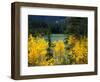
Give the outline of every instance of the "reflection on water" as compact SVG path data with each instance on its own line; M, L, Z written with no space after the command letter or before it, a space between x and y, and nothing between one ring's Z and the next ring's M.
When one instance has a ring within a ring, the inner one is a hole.
M66 36L65 34L51 34L50 37L51 37L51 41L64 40L65 40ZM45 38L46 39L48 40L48 37L46 35Z

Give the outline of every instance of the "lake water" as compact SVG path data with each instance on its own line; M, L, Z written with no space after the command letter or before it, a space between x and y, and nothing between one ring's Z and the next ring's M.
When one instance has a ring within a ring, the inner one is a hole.
M64 40L65 39L67 35L63 34L52 34L50 35L51 37L51 41ZM45 36L46 39L49 39L47 38L49 37Z

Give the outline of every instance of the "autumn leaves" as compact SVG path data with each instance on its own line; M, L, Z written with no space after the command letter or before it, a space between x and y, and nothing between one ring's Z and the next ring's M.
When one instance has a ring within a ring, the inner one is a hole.
M78 38L74 35L69 35L65 43L63 40L59 40L51 42L51 46L49 46L49 41L47 40L43 37L38 37L40 36L35 37L30 34L28 40L28 65L31 66L43 66L58 65L62 65L77 64L86 64L87 62L87 55L88 51L87 46L87 37L84 36L83 38L83 36L79 38ZM49 53L50 51L52 56L48 56L50 55Z

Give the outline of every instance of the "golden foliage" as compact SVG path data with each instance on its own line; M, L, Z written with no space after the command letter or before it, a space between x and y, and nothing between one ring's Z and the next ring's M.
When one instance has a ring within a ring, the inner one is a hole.
M44 38L40 37L34 37L31 35L29 35L28 44L28 53L29 51L28 56L29 62L30 64L34 63L35 64L39 64L39 62L43 62L41 61L45 60L45 56L47 53L48 43ZM38 60L38 61L37 62L37 60Z
M55 42L54 52L58 54L59 53L63 53L65 51L64 47L65 49L65 45L63 41L61 40L57 40L59 41Z
M74 38L73 41L71 41L73 40L70 38L72 38L72 36L68 38L71 39L71 40L70 40L67 40L72 42L69 42L67 43L73 44L74 41L74 44L71 49L70 51L74 60L75 60L74 63L78 64L82 64L87 63L87 55L88 51L87 47L88 49L87 44L87 38L86 37L82 37L79 39L77 39L77 42Z
M53 52L53 56L55 60L55 64L62 64L63 60L63 58L65 51L65 45L63 41L64 40L59 40L55 42L53 42L54 44Z
M77 40L75 36L76 35L69 35L67 42L68 40L68 44L74 45L75 43L76 41L77 43Z
M30 66L38 65L43 66L51 65L66 64L86 64L87 62L88 46L87 46L88 44L87 37L84 36L84 37L77 38L75 35L69 35L68 39L67 40L68 43L64 43L64 41L62 40L55 41L50 44L52 44L54 45L50 47L47 41L44 39L45 38L40 36L34 37L30 34L28 40L28 62ZM50 48L52 52L52 55L54 55L50 58L48 58L48 51L49 53L48 48L51 47ZM70 63L67 62L70 60Z
M87 46L87 42L86 38L81 38L80 41L76 42L76 43L72 50L73 50L73 54L75 55L76 59L76 63L87 63L87 55L88 51Z

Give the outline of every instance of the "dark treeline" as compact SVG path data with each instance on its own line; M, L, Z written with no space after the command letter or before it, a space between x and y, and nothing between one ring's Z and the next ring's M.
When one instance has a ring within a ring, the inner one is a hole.
M83 17L85 18L81 17L83 18L79 17L65 17L51 16L39 16L29 15L28 18L28 33L31 34L39 34L37 33L41 34L40 33L45 35L46 34L50 33L51 34L70 34L83 35L87 36L87 18Z

